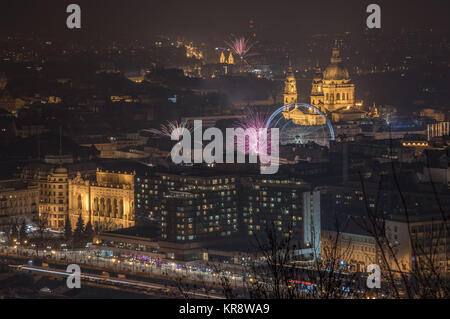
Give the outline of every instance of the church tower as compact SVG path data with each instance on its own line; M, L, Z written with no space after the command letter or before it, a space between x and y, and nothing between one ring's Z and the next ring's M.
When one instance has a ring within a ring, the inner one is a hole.
M283 96L283 105L285 105L298 102L298 96L296 84L296 80L292 69L291 63L289 63L289 66L285 81L285 86Z
M228 59L228 64L234 64L234 58L231 52L230 53Z
M223 51L220 56L220 58L219 62L222 64L226 63L226 59Z
M317 63L315 68L315 72L313 78L311 94L310 99L310 104L317 107L322 110L323 108L324 99L323 88L322 73L317 61Z

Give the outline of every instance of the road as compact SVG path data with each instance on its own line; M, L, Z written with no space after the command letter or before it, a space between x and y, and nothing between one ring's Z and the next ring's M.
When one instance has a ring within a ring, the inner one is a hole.
M195 284L207 284L213 286L221 286L220 278L211 271L207 272L199 271L192 271L192 269L184 269L178 268L176 264L172 262L165 262L159 266L155 264L142 262L134 260L127 260L115 258L106 258L98 256L93 250L70 250L66 251L56 250L41 250L37 251L31 248L16 246L15 247L2 245L0 248L0 253L6 254L10 256L24 256L30 258L38 257L49 262L59 262L67 265L73 263L82 266L86 266L100 268L106 271L120 272L152 277L169 279L173 281L181 279L185 282L189 282ZM242 276L235 274L229 274L229 279L235 288L243 288L243 280Z
M88 273L82 273L81 276L82 284L85 279L91 283L97 283L103 285L107 285L120 288L120 287L133 288L140 290L154 290L162 292L171 291L175 293L180 293L177 287L160 284L122 278L114 278ZM60 277L67 277L69 273L53 268L24 265L12 265L11 267L19 271L26 271L38 273L41 275L55 276ZM188 297L212 299L224 299L224 297L216 294L193 291L182 291Z

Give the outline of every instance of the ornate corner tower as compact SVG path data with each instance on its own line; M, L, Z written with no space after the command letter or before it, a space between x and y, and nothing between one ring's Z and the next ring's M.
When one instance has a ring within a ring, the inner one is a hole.
M234 58L231 52L230 53L228 59L228 64L234 64Z
M311 94L310 99L310 104L317 107L322 110L323 110L324 97L323 90L322 72L317 62L315 69L315 72L313 78Z
M283 96L283 101L284 105L285 105L298 102L298 96L296 84L296 80L292 69L291 63L289 63L289 66L285 81L285 86Z
M224 52L222 52L220 56L219 62L222 64L226 63L226 58Z

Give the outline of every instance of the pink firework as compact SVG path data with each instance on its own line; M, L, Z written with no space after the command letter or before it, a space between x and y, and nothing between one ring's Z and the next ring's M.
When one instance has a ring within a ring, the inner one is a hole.
M250 50L252 49L253 45L250 41L251 40L244 38L246 37L235 37L231 42L225 41L225 42L233 52L234 54L238 56L247 64L246 58L255 55L255 53L251 53Z
M181 129L183 134L185 131L183 130L186 130L190 132L192 131L192 127L185 121L180 122L176 121L167 121L166 124L161 124L160 129L147 129L143 131L148 132L150 132L149 133L162 136L166 136L170 138L172 133L175 129Z
M235 129L242 128L245 132L245 139L236 137L234 142L236 146L238 151L245 150L245 154L256 155L263 153L268 154L270 153L270 128L268 127L266 132L262 131L265 129L270 116L266 114L257 112L249 108L245 117L236 122Z

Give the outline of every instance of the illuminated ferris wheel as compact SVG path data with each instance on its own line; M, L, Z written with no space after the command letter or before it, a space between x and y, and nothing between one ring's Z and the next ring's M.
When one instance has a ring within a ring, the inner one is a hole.
M313 142L319 145L329 147L329 142L335 138L333 128L330 122L323 112L320 111L317 107L303 103L293 103L281 107L272 114L266 124L266 128L278 128L280 136L280 145L295 144L306 144L310 142Z

